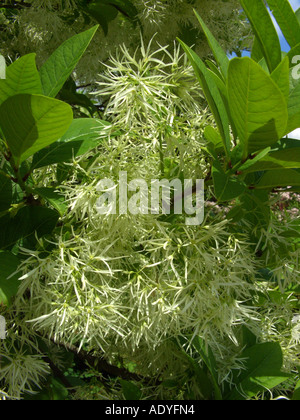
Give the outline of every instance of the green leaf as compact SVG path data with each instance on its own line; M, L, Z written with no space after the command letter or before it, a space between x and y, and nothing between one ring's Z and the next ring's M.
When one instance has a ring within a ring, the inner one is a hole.
M211 126L207 126L204 131L204 135L208 142L212 144L213 145L215 149L223 148L223 142L221 137L218 131Z
M282 372L281 371L283 360L282 351L280 345L277 343L261 343L253 346L247 349L242 353L241 357L244 361L244 369L234 376L235 388L226 399L229 400L240 400L253 397L262 391L271 389L285 381L291 376Z
M126 400L128 400L137 401L141 399L142 395L142 393L139 387L133 383L128 381L122 380L120 378L121 387L122 385L122 390Z
M209 345L206 346L203 340L199 337L195 337L192 344L199 354L210 372L212 379L213 384L215 393L215 399L218 401L223 400L221 389L220 389L218 381L218 375L217 364L213 353Z
M244 145L244 158L252 153L265 148L274 144L283 136L287 124L288 114L285 98L275 83L270 76L266 74L258 64L248 57L232 59L229 66L228 83L228 95L231 114L238 132L240 140Z
M271 75L272 80L274 81L279 88L288 103L288 101L290 90L290 75L289 60L287 56L281 61L281 62L277 68L275 69Z
M44 199L50 204L59 212L61 216L64 215L68 207L67 203L65 201L65 197L54 189L52 188L37 188L33 191L36 193L42 198Z
M267 0L269 6L286 40L290 46L292 48L300 42L300 24L295 13L294 12L289 1L287 0Z
M66 132L72 122L73 116L72 108L68 105L60 101L39 95L33 95L24 94L14 96L6 100L0 107L0 125L6 141L17 166L37 152L55 142Z
M220 45L202 19L196 11L194 11L199 22L204 32L210 46L213 52L215 58L220 67L225 80L227 77L228 70L229 64L229 59L226 53Z
M292 48L291 49L287 54L288 57L290 61L291 67L298 63L293 63L293 58L300 55L300 41L297 45ZM299 61L298 62L299 64Z
M0 275L0 305L4 305L9 306L11 303L11 298L15 296L18 290L19 282L19 275L15 274L20 264L19 260L16 256L9 252L0 252L0 268L1 266Z
M59 141L37 153L34 157L32 164L31 170L53 164L62 163L72 161L72 159L82 155L98 146L105 133L105 129L111 125L104 121L93 119L83 118L85 119L74 119L68 130Z
M0 56L0 79L6 79L6 63L5 59L1 54Z
M300 401L300 380L299 380L295 388L292 400L296 401Z
M69 393L68 392L67 388L59 381L54 378L52 378L51 383L49 387L49 392L51 396L51 400L56 401L65 401L67 398Z
M254 40L251 52L251 58L258 63L263 59L266 64L266 61L264 57L264 54L260 46L260 43L257 37L255 37ZM268 69L267 63L266 65L267 69Z
M137 9L133 3L131 1L127 0L105 0L105 3L111 4L115 6L118 10L128 18L129 18L133 21L135 21L138 19L138 15L139 13Z
M213 164L212 174L214 183L215 193L217 198L220 202L231 201L236 198L243 194L246 189L246 185L237 177L231 175L224 172L219 162L215 160Z
M76 35L62 44L51 56L42 67L40 70L40 75L42 83L43 92L46 96L55 97L63 86L73 71L89 45L99 27L98 25L80 34Z
M300 25L300 8L296 10L298 11L295 12L295 14L299 23Z
M264 3L264 0L241 0L240 2L251 23L257 40L267 62L269 70L272 73L280 63L282 58L280 40L269 13Z
M288 101L288 120L286 129L284 134L288 134L296 129L300 127L300 80L295 80L291 74L290 79L290 91Z
M105 35L109 34L108 33L108 23L116 18L118 14L118 10L112 5L104 3L102 0L97 0L93 2L84 7L84 10L94 19L99 23L102 28Z
M257 338L244 324L242 327L243 345L246 348L250 348L256 345L257 343Z
M210 72L200 58L194 51L181 41L179 40L191 63L202 88L210 108L214 116L220 133L222 137L223 142L225 151L229 155L231 144L230 134L229 127L229 119L226 108L218 88L213 77Z
M269 153L269 155L265 157L258 162L257 162L252 166L245 169L248 172L254 172L270 170L274 170L295 169L300 168L300 147L295 148L291 148Z
M11 205L12 201L12 181L7 177L3 174L0 173L0 213L5 211L9 209Z
M15 95L28 93L29 94L42 94L42 89L41 82L37 68L35 60L37 54L29 54L22 57L16 61L7 68L6 76L6 80L0 80L0 104L10 97Z
M0 249L11 249L21 239L29 241L33 244L35 243L35 233L39 238L51 233L55 227L59 219L59 214L54 210L45 207L27 206L19 211L15 217L11 217L8 215L0 218L0 229L1 233L0 238Z
M215 63L210 60L206 60L205 62L210 70L224 83L224 79L218 68Z
M251 225L256 228L263 229L267 229L270 223L271 213L269 202L269 191L254 189L256 190L247 190L245 194L240 198L241 206L244 211L244 215L243 220ZM257 174L253 174L253 183L257 185ZM256 236L252 241L257 241Z
M300 174L298 171L290 169L286 169L282 171L275 170L271 170L266 172L255 187L259 189L271 189L279 187L286 187L291 186L293 187L300 186Z
M246 172L252 169L252 173L253 172L256 172L251 168L253 168L253 166L259 165L262 159L266 157L266 155L270 152L271 148L269 147L258 153L258 154L250 159L249 159L237 169L241 172Z
M188 342L186 337L180 336L178 339L177 346L180 342L180 348L189 363L190 368L187 374L189 378L192 374L197 382L198 389L202 395L205 400L210 400L213 394L213 386L211 380L208 376L207 372L200 366L199 362L190 355L185 349Z

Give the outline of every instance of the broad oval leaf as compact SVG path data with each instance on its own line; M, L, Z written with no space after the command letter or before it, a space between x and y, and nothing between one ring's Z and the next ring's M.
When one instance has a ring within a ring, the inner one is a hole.
M257 344L245 350L244 351L241 356L244 361L243 371L236 374L234 379L235 387L231 394L225 399L232 400L242 400L246 397L250 398L255 396L257 393L266 389L271 389L285 381L291 376L282 372L283 358L281 347L278 343L271 343L267 343Z
M29 94L42 94L42 89L40 77L37 69L35 60L36 54L29 54L22 57L16 61L7 68L5 80L0 80L0 105L8 98L15 95L28 93Z
M258 64L248 57L232 59L229 66L228 83L228 94L230 111L236 127L240 140L244 145L244 157L246 158L249 154L265 148L274 144L284 135L288 119L288 114L286 101L280 89L272 79Z
M24 94L14 96L6 100L0 107L0 126L8 146L13 156L17 166L40 150L57 141L68 129L73 119L73 112L71 107L63 102L39 95L33 95Z

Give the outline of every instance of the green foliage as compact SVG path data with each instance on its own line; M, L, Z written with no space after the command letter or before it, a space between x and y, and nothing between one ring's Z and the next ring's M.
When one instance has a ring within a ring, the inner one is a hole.
M222 390L219 385L218 368L214 355L210 347L204 343L200 337L194 338L192 344L192 357L187 350L184 350L187 358L191 363L192 368L197 376L200 388L206 383L207 379L211 383L211 387L206 385L206 390L211 389L211 394L205 399L224 400L246 400L267 389L271 389L288 380L291 376L281 371L283 363L283 356L280 344L269 342L258 344L255 343L256 338L246 327L244 330L244 342L245 346L240 355L243 361L243 370L233 375L231 390L226 389ZM206 368L206 381L202 377L205 371L201 367L203 363ZM181 339L181 345L186 345L186 339ZM201 372L201 377L198 373Z
M257 41L253 49L260 48L263 60L258 63L248 57L229 60L201 18L197 15L199 21L208 39L216 60L220 67L220 71L212 72L194 52L185 44L181 42L192 63L218 127L219 133L214 134L207 128L205 134L212 146L208 150L213 160L213 178L216 195L219 201L230 201L246 193L246 189L266 189L270 191L277 187L298 186L298 173L294 170L300 167L299 156L299 143L288 152L279 142L284 136L300 126L299 119L299 97L297 93L300 85L299 80L294 79L292 73L293 62L287 58L282 58L279 39L268 11L263 1L242 1L242 5L253 27ZM300 38L296 39L300 27L294 13L286 1L281 2L270 2L280 26L293 46L297 44ZM294 27L292 44L291 33L286 26L291 16ZM223 139L225 156L221 158L218 137ZM251 172L264 172L254 181L253 177L246 176ZM228 122L235 137L233 141L229 140ZM267 63L268 69L261 67L263 61Z

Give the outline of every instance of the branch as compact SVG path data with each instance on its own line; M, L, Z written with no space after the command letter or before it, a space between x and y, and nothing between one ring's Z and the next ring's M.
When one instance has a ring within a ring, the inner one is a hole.
M126 368L119 368L110 364L103 359L97 357L86 351L82 350L79 351L74 345L58 343L52 339L53 342L60 347L63 347L67 350L72 353L82 362L87 365L91 366L100 373L110 377L121 378L125 380L143 382L148 384L154 382L155 385L159 385L161 381L154 381L150 378L141 376L137 374L129 372Z

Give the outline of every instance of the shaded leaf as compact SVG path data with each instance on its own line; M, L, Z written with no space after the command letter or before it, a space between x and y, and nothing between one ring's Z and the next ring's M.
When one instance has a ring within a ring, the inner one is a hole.
M100 144L101 140L105 134L105 130L111 125L108 123L100 120L83 118L85 119L75 119L72 123L67 131L58 142L57 142L37 153L34 157L32 164L31 170L53 164L69 162L74 158L78 157L95 148Z
M19 284L19 275L15 274L20 264L19 260L16 256L9 252L0 252L0 305L2 304L8 306L11 304L11 298L15 296L17 292Z
M39 95L32 95L24 94L14 96L6 100L0 107L0 125L6 141L17 166L37 152L55 142L68 130L73 118L73 113L70 106L60 101Z
M256 186L256 188L263 189L271 189L279 187L300 186L300 173L295 170L289 169L285 169L284 171L272 170L266 172L260 180Z
M68 207L67 203L65 201L65 197L54 189L52 188L37 188L33 191L36 193L50 204L59 212L61 216L65 213Z
M11 205L13 192L12 191L12 181L7 177L5 175L0 173L0 213L5 211L9 209Z
M246 185L237 177L227 173L225 173L218 161L214 161L213 165L212 174L214 183L216 198L221 202L230 201L240 196L246 189Z
M45 207L27 206L19 211L15 217L11 217L8 215L0 218L0 229L1 233L0 238L0 249L11 249L20 239L26 239L30 241L34 244L35 240L35 233L38 237L42 237L51 233L55 227L59 219L59 214L54 210Z
M122 390L126 400L129 400L136 401L141 399L142 393L139 387L133 383L128 381L122 380L120 380L121 386L122 386Z
M254 397L258 392L271 389L285 381L291 376L281 372L283 361L281 346L277 343L260 343L244 350L241 356L244 360L244 369L235 375L234 384L235 382L235 387L231 393L226 399L231 400L242 400L242 399Z

